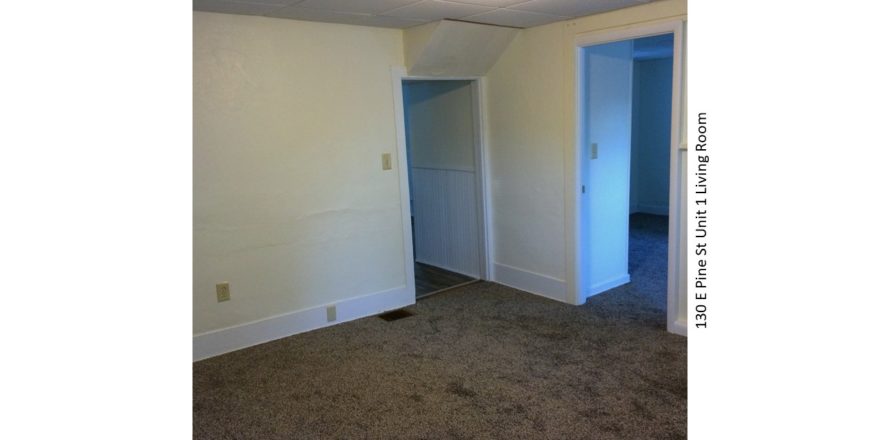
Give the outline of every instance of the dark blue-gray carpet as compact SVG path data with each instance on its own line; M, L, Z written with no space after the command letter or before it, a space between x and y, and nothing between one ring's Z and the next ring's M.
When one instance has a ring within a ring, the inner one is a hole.
M631 284L624 289L632 290L633 295L645 299L661 313L665 314L667 301L668 217L639 213L630 216L630 239L629 266L631 277Z
M275 341L193 364L193 430L195 439L534 439L686 439L687 377L686 338L665 332L666 217L636 215L632 218L631 255L632 283L590 298L585 305L574 307L492 283L478 283L427 298L408 308L415 315L392 321L371 317Z

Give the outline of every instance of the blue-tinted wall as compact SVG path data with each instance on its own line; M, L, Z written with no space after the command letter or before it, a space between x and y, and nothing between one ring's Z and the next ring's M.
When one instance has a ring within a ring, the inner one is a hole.
M666 57L657 59L635 60L633 68L633 105L631 179L630 186L630 211L668 215L669 204L670 131L672 80L672 57Z

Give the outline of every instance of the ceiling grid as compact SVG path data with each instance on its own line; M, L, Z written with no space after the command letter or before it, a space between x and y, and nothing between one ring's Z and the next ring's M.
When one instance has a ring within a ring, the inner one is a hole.
M434 21L445 19L458 20L509 27L526 28L646 3L652 0L193 0L193 10L204 11L358 25L394 28L407 28Z

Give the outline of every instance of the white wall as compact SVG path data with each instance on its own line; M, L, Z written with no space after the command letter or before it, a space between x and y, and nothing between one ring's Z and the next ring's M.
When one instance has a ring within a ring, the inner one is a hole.
M632 175L630 204L632 212L641 212L668 216L669 206L670 127L671 122L672 58L649 59L634 61L633 84Z
M417 262L431 265L476 278L481 278L476 193L475 173L453 170L416 168L412 172L412 212L414 220L414 257Z
M584 242L589 249L584 258L583 272L586 276L584 297L593 295L628 282L629 200L632 104L632 41L623 41L584 48L585 120L583 130L585 138L582 169L585 174L586 192L583 196L582 229L585 233ZM595 143L595 158L591 149Z
M471 81L413 81L405 83L403 88L408 152L409 157L415 256L416 261L475 277L480 277L480 258L477 213L473 99L473 86Z
M403 231L398 170L382 171L381 153L395 154L397 148L390 67L403 64L402 31L396 30L200 12L194 12L193 58L194 178L194 239L193 332L200 334L380 292L399 291L405 285ZM216 302L215 283L230 282L232 301ZM351 310L339 314L354 316Z
M617 28L660 20L686 18L686 0L663 0L639 6L522 30L488 74L489 141L491 161L494 225L495 261L506 266L502 272L517 276L516 280L507 283L553 297L574 302L577 295L565 280L571 278L569 261L574 259L573 237L567 235L575 228L568 222L574 218L573 205L566 201L574 198L565 188L575 188L572 163L575 133L574 46L575 34ZM500 282L512 279L498 276Z

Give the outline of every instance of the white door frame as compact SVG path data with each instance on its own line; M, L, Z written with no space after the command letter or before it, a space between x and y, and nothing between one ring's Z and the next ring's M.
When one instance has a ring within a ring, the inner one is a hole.
M405 67L392 67L391 71L397 138L397 157L401 202L401 216L404 232L404 259L407 290L415 300L414 262L412 230L410 226L411 210L409 189L408 160L406 148L406 136L404 115L403 80L431 80L446 81L453 80L470 81L473 87L472 100L474 119L475 173L478 229L479 233L478 242L481 280L494 280L492 251L491 211L491 203L489 179L489 159L487 143L485 102L487 103L485 77L439 77L407 75Z
M682 312L686 305L687 291L685 277L687 268L685 251L686 243L687 206L685 198L686 172L686 152L683 141L684 130L681 124L684 20L676 19L622 28L577 34L574 39L576 108L575 115L575 125L576 133L572 159L574 187L567 188L570 198L566 203L572 203L574 218L569 231L573 241L573 257L569 262L569 277L566 281L575 288L569 290L569 301L575 304L581 304L586 301L587 293L580 267L585 254L581 228L581 211L583 199L580 189L585 183L581 165L585 142L582 123L584 109L583 80L584 70L583 47L670 33L674 35L670 144L670 186L669 239L667 285L667 330L674 333L687 335L686 317Z

